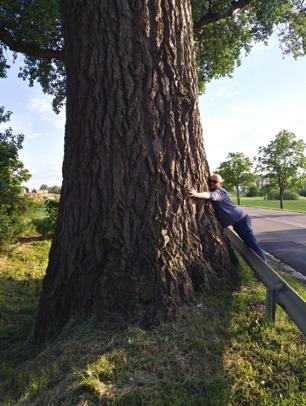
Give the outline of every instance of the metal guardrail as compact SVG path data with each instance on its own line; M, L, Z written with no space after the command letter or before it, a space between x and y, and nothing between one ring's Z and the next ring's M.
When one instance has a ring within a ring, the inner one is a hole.
M235 248L257 275L259 279L266 287L266 316L269 321L275 321L275 310L276 304L280 305L305 336L306 336L306 301L296 292L292 289L284 279L280 276L252 250L246 246L244 242L240 239L236 233L228 228L226 232L233 248Z

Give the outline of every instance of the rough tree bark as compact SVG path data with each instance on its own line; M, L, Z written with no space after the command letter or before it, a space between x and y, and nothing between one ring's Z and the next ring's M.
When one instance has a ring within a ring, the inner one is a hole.
M150 321L180 304L194 300L194 291L202 285L210 287L226 276L234 277L227 241L214 215L210 204L194 203L186 197L186 186L192 185L203 190L207 188L208 168L204 150L197 101L197 85L190 3L185 0L61 0L61 8L65 39L67 82L67 115L63 172L63 183L58 220L39 306L35 329L36 337L43 338L57 331L70 317L93 314L101 318L110 313L117 313L130 317L138 314Z

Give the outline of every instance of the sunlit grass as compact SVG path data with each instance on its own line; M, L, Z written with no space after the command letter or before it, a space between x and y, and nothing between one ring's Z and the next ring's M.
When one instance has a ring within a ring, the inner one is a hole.
M280 210L280 202L277 200L266 200L262 197L241 197L241 206L261 208L278 209ZM288 211L297 212L306 212L306 197L302 197L298 200L284 200L284 210ZM235 203L238 201L232 196Z
M15 355L13 350L11 356L6 349L16 343L16 348L25 341L33 324L33 317L37 307L41 286L42 279L45 272L50 245L50 241L34 241L30 243L18 243L11 246L8 251L0 256L0 357L1 361L0 366L0 380L7 376L9 372L14 370L20 359L21 355Z

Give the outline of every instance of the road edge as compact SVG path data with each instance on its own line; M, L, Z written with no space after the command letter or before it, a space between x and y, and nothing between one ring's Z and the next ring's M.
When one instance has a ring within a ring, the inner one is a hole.
M265 255L267 259L271 264L272 268L277 268L274 270L278 271L278 270L286 273L297 280L298 281L304 283L302 284L306 284L306 275L304 275L293 268L268 252L264 250ZM276 269L278 268L276 267L280 268L282 269Z

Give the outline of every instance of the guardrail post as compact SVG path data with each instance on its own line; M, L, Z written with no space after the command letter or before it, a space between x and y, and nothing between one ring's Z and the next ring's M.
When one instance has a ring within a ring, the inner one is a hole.
M275 321L276 301L276 291L277 290L273 289L266 288L266 294L265 309L266 307L265 316L267 321L270 322L274 323Z

